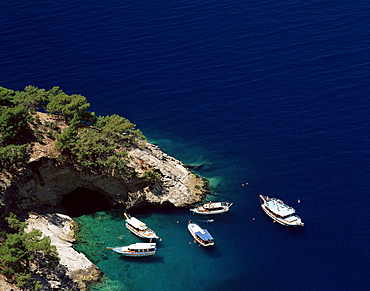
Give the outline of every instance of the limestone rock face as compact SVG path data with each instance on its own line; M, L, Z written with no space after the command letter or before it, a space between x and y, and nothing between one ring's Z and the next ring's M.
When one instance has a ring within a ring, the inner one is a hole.
M4 219L10 211L20 215L42 208L56 209L61 203L64 196L79 188L83 188L98 191L113 206L120 206L127 209L148 205L156 205L171 204L176 207L184 207L201 201L209 191L205 179L199 177L194 174L180 161L166 154L153 144L147 143L139 147L121 148L127 151L130 160L127 171L133 173L125 178L116 178L106 173L95 172L91 169L80 168L72 163L65 157L61 157L55 149L55 140L45 137L42 143L33 141L29 143L33 153L27 166L16 174L0 173L0 226L4 223ZM84 255L77 252L72 248L73 234L71 217L58 213L37 215L34 211L27 220L28 227L38 229L46 236L50 236L52 244L56 246L61 259L60 266L66 266L68 275L77 282L95 281L100 275L98 268L87 259ZM63 284L70 284L59 280L58 274L63 270L53 270L55 274L50 274L46 279L49 289L57 289ZM45 121L54 122L58 120L38 111L38 118ZM44 279L44 266L35 266L34 273ZM0 278L0 289L5 289L6 282ZM60 126L65 129L66 124ZM73 286L68 290L75 290Z
M0 275L0 290L3 291L21 291L21 289L12 284L9 283L7 279L4 275Z
M88 170L77 168L73 165L59 162L54 158L44 156L30 162L28 167L21 172L4 190L2 194L3 207L6 203L9 209L30 210L43 206L57 206L61 203L63 196L79 188L85 188L98 191L114 206L120 205L128 209L148 205L160 205L166 203L170 203L177 207L183 207L201 201L207 191L205 180L195 175L180 161L166 154L154 145L147 143L143 148L131 148L127 151L131 159L129 166L136 174L129 178L118 179L106 174L94 173ZM147 181L143 177L148 169L153 169L160 174L160 178L154 181Z
M49 236L51 239L51 244L56 246L60 259L60 264L67 267L67 275L75 281L79 283L82 288L85 287L85 283L98 280L101 274L97 266L87 259L85 255L76 251L72 246L72 242L75 240L73 226L73 220L68 216L60 213L44 214L29 213L29 217L26 221L27 225L28 225L27 230L36 229L40 230L44 236ZM60 284L58 281L50 280L48 283L52 286Z
M127 209L148 205L156 205L171 204L177 207L184 207L201 201L208 191L206 181L192 173L183 163L161 151L157 146L147 143L144 146L126 149L130 158L129 169L134 174L127 178L115 178L111 175L91 171L66 162L60 162L55 153L47 152L53 148L45 146L40 150L34 150L35 154L31 159L27 167L20 171L18 175L12 177L0 174L0 222L11 211L17 213L27 213L40 208L60 206L62 200L65 195L79 188L84 188L97 191L113 206L120 206ZM39 229L46 236L50 236L52 244L56 246L61 260L60 265L66 266L67 272L72 279L78 282L87 282L97 280L101 271L83 255L74 250L71 243L73 240L71 219L67 216L57 213L45 215L33 213L27 220L29 227ZM58 276L50 276L48 282L50 288L59 286ZM154 172L158 174L154 179L146 179L147 172ZM36 273L41 270L35 269Z
M162 176L160 180L150 189L144 188L144 199L151 204L162 204L166 202L169 202L177 207L181 207L193 204L201 201L205 193L205 181L192 173L183 163L160 150L157 146L147 143L145 149L135 148L128 152L134 163L143 165L138 169L141 170L148 168L153 168L160 172Z

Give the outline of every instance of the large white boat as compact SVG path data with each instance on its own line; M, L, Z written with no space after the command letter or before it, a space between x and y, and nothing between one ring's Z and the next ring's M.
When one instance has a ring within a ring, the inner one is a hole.
M203 215L217 214L221 214L228 211L233 204L234 203L224 202L213 202L211 201L192 209L189 210L195 213Z
M138 257L154 255L156 252L156 243L136 243L128 246L109 248L107 249L111 249L115 252L121 254L125 256L134 257Z
M188 230L195 240L197 242L203 246L210 246L214 245L213 237L210 234L206 229L202 229L198 224L194 223L190 220L189 221L188 226Z
M138 236L143 238L154 239L158 239L158 237L155 232L146 226L146 224L134 217L132 217L125 213L126 219L126 227L133 233Z
M275 221L285 226L303 226L304 224L299 216L295 214L295 209L285 204L282 200L275 198L270 198L267 196L259 195L261 202L261 206L265 213L269 216Z

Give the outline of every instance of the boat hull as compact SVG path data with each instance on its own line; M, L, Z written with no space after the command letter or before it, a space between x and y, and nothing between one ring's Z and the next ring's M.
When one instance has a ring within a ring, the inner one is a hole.
M130 225L130 224L127 223L125 224L127 228L128 229L134 234L142 238L151 239L157 239L158 237L154 232L146 233L148 234L141 232L137 231L135 228Z
M191 209L192 212L197 214L204 215L208 215L221 214L229 211L229 208L215 211L200 211L195 208L196 209Z
M218 202L214 203L210 202L192 209L189 210L192 211L192 212L200 215L209 215L222 214L229 211L230 207L234 204L233 203L225 202ZM217 205L215 206L219 209L212 209L213 205Z
M139 257L150 256L155 255L156 252L155 251L151 252L145 252L141 253L125 252L115 251L115 252L120 254L124 256L131 257Z
M199 226L193 223L189 223L188 225L188 229L190 233L196 242L197 242L201 245L205 247L209 246L213 246L214 244L214 242L213 241L209 242L210 241L204 241L200 239L197 235L194 230L194 226L200 227Z
M299 220L301 219L296 215L293 215L288 218L293 218L293 220L287 220L287 218L282 218L275 215L270 211L266 205L267 201L267 197L260 194L261 204L262 202L261 207L266 214L273 219L274 222L278 222L280 224L284 226L294 226L294 227L298 226L302 226L305 224Z
M123 247L119 247L109 248L111 249L115 252L124 256L133 257L141 257L154 255L156 253L156 249L155 244L147 244L137 243L139 244L135 244L128 246ZM137 247L141 245L146 245L149 247Z

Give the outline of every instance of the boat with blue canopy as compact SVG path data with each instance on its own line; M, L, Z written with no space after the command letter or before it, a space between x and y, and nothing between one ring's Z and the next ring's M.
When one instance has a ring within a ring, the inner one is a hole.
M188 226L188 230L195 240L197 242L203 246L210 246L214 245L214 240L210 233L206 229L202 229L199 225L189 220Z

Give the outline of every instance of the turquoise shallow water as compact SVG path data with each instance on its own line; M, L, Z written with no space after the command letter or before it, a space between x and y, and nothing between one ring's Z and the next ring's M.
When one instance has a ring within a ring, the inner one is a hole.
M195 290L197 286L205 284L212 286L216 279L211 274L219 274L216 276L231 276L230 269L225 267L225 273L221 275L219 265L225 263L218 247L205 249L195 244L186 227L188 218L192 218L187 211L176 211L165 211L161 213L143 214L136 213L136 217L144 221L155 230L162 240L157 243L158 250L155 256L144 258L129 258L122 256L105 247L110 246L128 245L135 242L144 241L129 232L124 225L123 215L118 211L99 212L94 215L80 217L78 221L82 224L82 238L86 239L89 243L79 245L77 249L84 252L104 272L110 276L103 286L96 286L95 290L111 290L112 286L117 290L174 290ZM212 233L212 225L207 223L207 227ZM195 272L199 276L194 276Z
M80 237L82 242L75 246L77 250L86 254L108 277L100 284L91 286L92 290L120 290L196 290L201 286L209 286L213 286L233 276L235 263L241 258L229 251L235 246L234 235L235 229L226 225L233 220L232 211L223 215L211 216L212 217L193 215L188 208L146 208L131 211L130 214L145 222L151 228L155 231L160 238L157 242L157 252L155 256L143 258L128 258L115 253L106 247L122 246L137 242L143 242L148 241L137 237L125 227L123 210L119 209L99 212L93 214L80 216L75 218L80 226ZM216 246L209 248L204 248L194 243L192 238L187 229L187 223L190 218L209 230L216 240ZM193 161L187 161L209 175L216 174L213 164L205 160L204 156L193 157ZM228 185L218 176L208 176L213 193L208 199L222 198L227 199L227 197L218 195L216 190ZM162 141L163 147L171 152L175 150L181 155L180 146L185 156L188 153L185 146L178 141L176 144L167 140ZM207 222L208 217L215 220L211 223ZM160 140L157 144L161 144Z
M185 209L143 209L135 213L157 231L163 239L155 257L141 260L125 259L104 248L138 240L124 228L121 211L79 217L82 233L88 243L77 245L109 276L109 282L94 290L311 290L368 290L370 221L368 216L370 184L369 96L370 16L369 1L321 0L251 1L219 0L157 1L93 1L39 0L36 6L32 1L15 0L2 2L1 33L2 69L0 73L1 86L16 90L32 85L47 89L58 85L68 94L82 94L91 102L91 109L99 115L120 114L136 124L148 138L155 141L165 152L189 164L198 165L197 171L212 181L217 199L235 202L230 212L207 226L217 245L209 251L188 243L191 238L186 228L189 212ZM277 197L295 208L305 223L304 228L293 229L274 224L260 208L258 194Z

